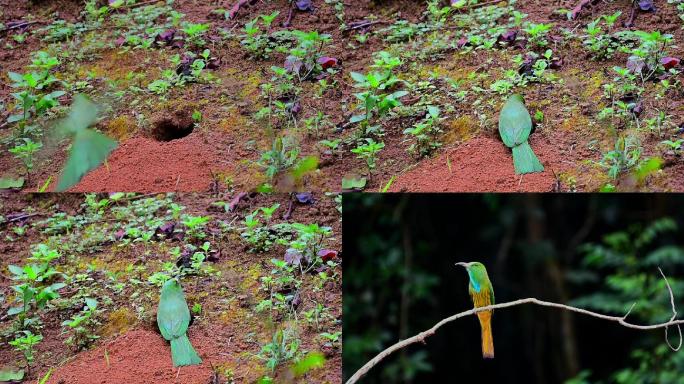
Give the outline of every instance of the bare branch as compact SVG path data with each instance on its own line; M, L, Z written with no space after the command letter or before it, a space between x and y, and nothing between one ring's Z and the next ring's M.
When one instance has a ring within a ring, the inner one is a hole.
M684 324L684 320L675 320L677 314L674 303L674 296L668 281L661 269L658 268L666 283L670 296L673 314L671 318L668 322L651 325L644 325L634 324L626 321L627 316L630 314L636 303L631 306L625 315L621 317L602 314L584 309L562 304L540 300L535 298L528 298L476 308L453 315L440 321L431 328L407 339L398 342L381 352L369 361L355 373L351 378L346 381L346 384L354 384L385 358L396 351L416 343L425 343L425 339L435 334L438 329L444 325L460 318L476 314L479 312L505 308L516 306L523 304L535 304L540 306L556 308L590 316L605 320L616 322L625 327L640 330L652 330L665 328L665 337L667 344L673 351L677 351L681 348L683 340L681 328L681 324ZM671 345L667 337L667 333L670 326L677 326L679 333L679 344L676 348Z

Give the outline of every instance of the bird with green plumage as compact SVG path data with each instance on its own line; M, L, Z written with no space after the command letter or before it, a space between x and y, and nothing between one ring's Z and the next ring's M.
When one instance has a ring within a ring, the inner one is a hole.
M469 292L475 308L485 307L495 303L493 287L487 273L485 266L479 262L460 262L455 265L463 266L467 271L469 278ZM494 348L491 321L493 311L490 310L477 313L481 328L482 350L483 358L494 358Z
M170 341L172 358L174 366L178 367L183 366L200 364L202 361L190 342L187 335L187 330L190 323L190 311L183 292L180 282L176 279L170 279L164 283L161 291L160 300L157 313L157 322L162 335L166 340Z
M513 162L516 174L523 174L541 172L545 170L543 166L533 151L529 144L528 139L532 131L532 119L525 105L523 97L518 94L514 94L508 99L500 114L499 121L499 133L505 145L512 149Z

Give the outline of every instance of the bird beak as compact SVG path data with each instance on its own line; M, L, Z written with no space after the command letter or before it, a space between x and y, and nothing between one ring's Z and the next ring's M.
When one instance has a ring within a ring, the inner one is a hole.
M462 262L459 262L455 263L455 265L462 266L465 268L468 268L470 263Z

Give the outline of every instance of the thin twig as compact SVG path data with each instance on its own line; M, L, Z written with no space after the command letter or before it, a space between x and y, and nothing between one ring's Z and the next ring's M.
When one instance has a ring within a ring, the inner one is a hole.
M138 7L156 3L163 1L161 0L152 0L148 1L144 1L144 2L127 5L121 6L122 7L117 7L117 9L124 9L128 8L129 9L136 8Z
M373 25L380 24L389 24L389 22L384 20L374 20L372 21L368 20L365 20L357 22L353 23L351 23L344 29L345 33L347 31L365 28Z
M511 307L523 304L534 304L542 306L562 309L594 317L605 320L616 322L625 327L633 329L644 330L651 330L665 328L665 333L667 344L673 351L677 351L681 348L682 342L681 324L684 324L684 320L675 320L677 314L674 303L674 296L668 281L661 269L658 268L666 283L669 292L673 315L669 321L665 323L650 325L640 325L627 322L626 319L637 303L632 304L632 305L624 316L620 317L607 315L579 308L557 303L545 301L534 298L527 298L473 309L453 315L440 321L431 328L407 339L398 342L386 349L382 351L369 361L352 375L350 379L346 381L346 384L354 384L364 376L371 369L391 354L412 344L421 343L425 343L425 339L435 334L439 328L448 323L467 316L476 314L480 312ZM667 339L667 329L671 326L677 326L679 331L680 340L677 348L672 347Z
M18 23L0 30L0 34L2 32L6 32L11 30L24 28L34 24L41 24L45 23L45 21L37 20L35 21L26 21Z
M458 10L473 9L474 9L491 5L494 5L503 2L509 2L506 0L494 0L486 2L475 4L468 5L458 8Z

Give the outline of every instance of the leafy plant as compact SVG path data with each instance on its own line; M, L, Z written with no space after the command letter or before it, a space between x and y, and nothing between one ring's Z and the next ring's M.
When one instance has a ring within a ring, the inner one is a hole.
M373 68L381 69L381 71L373 71L366 74L355 72L351 72L352 79L356 82L354 87L366 90L354 95L359 101L358 109L362 109L363 113L358 115L352 116L349 123L360 123L361 131L365 134L381 133L380 125L376 125L377 119L386 115L393 109L398 106L402 105L400 99L408 94L408 91L401 90L388 93L395 85L403 82L393 74L393 69L400 65L401 61L397 58L385 52L379 52Z
M9 150L9 152L15 155L15 157L19 159L23 162L27 177L33 169L34 165L34 154L42 147L42 143L38 143L34 142L29 138L23 138L23 144L19 144Z
M538 46L539 47L545 47L548 45L547 36L553 25L549 24L539 23L540 24L530 22L525 24L523 31L528 34L530 43Z
M438 141L438 137L442 132L438 125L439 121L440 110L439 107L433 106L428 106L426 116L424 120L415 124L413 127L404 130L404 134L409 135L416 141L408 148L409 152L417 155L420 157L428 156L435 150L443 145Z
M607 169L608 175L612 180L616 180L620 174L638 165L640 161L643 149L642 148L639 140L633 136L629 136L625 137L620 137L616 140L614 149L606 153L604 153L603 158L599 164L604 168Z
M14 347L18 351L22 352L24 356L26 364L29 369L34 360L34 347L38 344L43 340L43 336L39 334L37 336L30 331L24 330L13 340L9 341L9 344Z
M10 87L22 89L20 91L11 95L17 100L16 109L19 113L8 116L7 123L18 123L18 136L24 136L37 133L36 128L32 123L32 119L38 116L43 116L48 110L60 104L57 99L66 93L63 91L54 91L47 93L47 91L51 86L59 81L50 71L56 66L60 64L59 60L40 50L35 56L30 67L38 70L21 74L13 72L8 72L8 77L13 82Z
M382 142L376 142L371 138L366 138L364 144L360 144L355 148L351 150L352 153L357 154L357 158L364 159L366 162L369 172L373 173L371 172L376 168L377 155L386 145Z
M277 45L269 35L268 32L274 20L279 14L277 11L269 15L261 15L245 24L242 37L241 45L249 52L251 56L257 59L268 59L271 53ZM263 33L259 25L260 21L262 26L267 31Z
M204 34L208 31L210 24L194 23L184 23L182 30L187 36L188 41L192 44L198 47L202 47L207 44L203 38Z
M63 333L70 333L70 335L65 341L66 344L75 346L79 349L84 349L86 348L99 338L99 336L93 333L92 329L100 324L94 317L97 313L98 303L96 299L90 298L85 298L85 306L80 313L76 314L70 319L63 322L62 326L67 328Z
M42 309L53 299L60 297L58 291L66 286L65 282L49 283L54 276L64 276L48 264L44 262L40 264L28 264L22 267L9 264L8 268L12 275L11 279L21 283L12 287L16 293L16 300L21 306L9 308L8 315L19 315L19 321L23 326L28 325L26 321L33 322L28 316L32 310Z
M298 356L300 341L297 337L295 329L287 328L283 330L279 329L274 334L271 342L263 346L260 352L257 356L266 362L266 367L273 373L277 367L283 363L296 358Z

